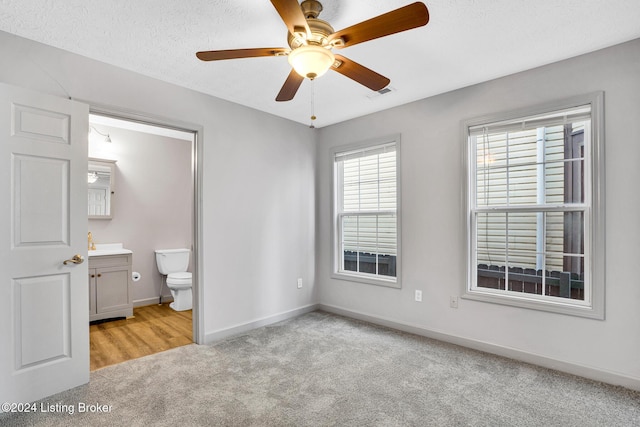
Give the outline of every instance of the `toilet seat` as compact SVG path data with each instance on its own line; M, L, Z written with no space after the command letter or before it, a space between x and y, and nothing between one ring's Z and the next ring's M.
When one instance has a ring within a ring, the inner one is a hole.
M167 282L166 280L167 285L180 286L180 285L185 286L191 286L192 282L192 272L178 272L176 273L170 273L167 277Z

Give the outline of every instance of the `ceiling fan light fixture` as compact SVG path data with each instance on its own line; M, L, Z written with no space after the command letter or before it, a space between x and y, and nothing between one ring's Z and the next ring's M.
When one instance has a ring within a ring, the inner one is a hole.
M287 28L287 42L290 48L259 48L200 51L195 54L201 61L216 61L232 59L288 55L288 59L292 68L275 100L279 102L292 100L305 78L312 80L323 75L331 68L340 74L374 91L382 90L391 83L389 79L368 68L338 54L332 54L331 49L341 49L423 26L429 22L429 13L425 4L418 1L371 18L336 32L330 23L318 18L324 6L317 0L278 0L271 0L272 4Z
M335 63L335 57L331 51L327 48L315 45L303 45L293 50L288 56L288 60L290 64L299 75L306 78L313 79L321 76L327 72L329 68Z

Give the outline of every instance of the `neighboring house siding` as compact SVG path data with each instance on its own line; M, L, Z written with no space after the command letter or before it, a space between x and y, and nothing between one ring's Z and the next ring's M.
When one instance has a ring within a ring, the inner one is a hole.
M477 200L479 206L554 204L565 203L565 131L563 125L497 134L477 136ZM537 241L540 230L537 225L540 220L535 212L509 214L510 240L508 244L510 266L535 269L541 268L537 255ZM503 257L507 216L503 213L478 215L477 260L479 264L493 264L504 265L505 261ZM546 222L544 239L546 252L545 269L563 271L564 214L559 212L548 212L545 217ZM539 144L544 144L542 151L544 157L540 159ZM583 125L578 123L572 130L577 132ZM508 177L506 166L508 157L510 169ZM542 135L542 141L536 141ZM518 197L511 197L515 192Z

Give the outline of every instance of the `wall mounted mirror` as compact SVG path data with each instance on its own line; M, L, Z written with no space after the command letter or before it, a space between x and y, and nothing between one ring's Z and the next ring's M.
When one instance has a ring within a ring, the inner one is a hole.
M88 169L88 219L111 219L113 216L113 196L115 193L114 176L115 178L115 160L107 160L103 159L89 158Z

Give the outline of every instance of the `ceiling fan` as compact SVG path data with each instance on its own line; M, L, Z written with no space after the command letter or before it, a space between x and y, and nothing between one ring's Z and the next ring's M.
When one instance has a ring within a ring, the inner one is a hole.
M332 53L332 49L340 49L378 38L426 25L429 20L429 14L426 6L419 1L354 25L336 32L328 22L318 19L322 6L318 0L306 0L299 4L297 0L270 0L288 28L288 48L258 48L206 51L197 52L196 55L200 60L209 61L268 56L286 56L293 67L275 101L289 101L294 97L304 78L315 79L331 69L375 91L381 90L390 83L389 79L341 55Z

